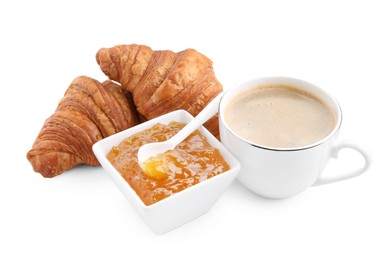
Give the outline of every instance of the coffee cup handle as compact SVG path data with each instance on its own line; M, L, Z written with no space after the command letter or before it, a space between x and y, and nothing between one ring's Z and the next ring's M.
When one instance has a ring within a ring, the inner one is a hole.
M317 180L313 185L314 186L336 182L352 178L360 175L369 169L372 163L372 158L368 148L354 141L350 140L344 140L335 145L332 149L330 156L337 159L339 151L343 149L348 148L353 149L357 151L364 157L365 163L363 167L345 173L338 176L326 177L320 176Z

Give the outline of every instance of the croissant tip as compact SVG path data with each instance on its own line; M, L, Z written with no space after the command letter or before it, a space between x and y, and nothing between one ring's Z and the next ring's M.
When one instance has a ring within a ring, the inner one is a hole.
M56 176L62 173L64 171L60 171L55 167L51 167L45 161L41 160L35 156L30 154L31 150L27 155L27 159L28 159L34 171L40 174L44 177L47 178L51 178Z
M102 51L104 51L105 48L102 48L98 50L95 56L96 61L100 66L100 55Z
M99 49L95 56L96 61L97 63L100 67L104 74L105 74L112 80L118 80L119 76L118 68L117 68L112 56L111 55L110 48L103 48Z

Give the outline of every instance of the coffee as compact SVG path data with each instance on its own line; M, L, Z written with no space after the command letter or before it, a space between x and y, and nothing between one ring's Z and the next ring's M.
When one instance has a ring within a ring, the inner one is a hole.
M230 101L225 110L224 115L227 124L236 134L249 141L258 145L273 148L294 148L306 146L314 143L326 137L334 128L336 124L336 116L334 111L322 100L312 94L288 85L278 85L262 85L240 93Z

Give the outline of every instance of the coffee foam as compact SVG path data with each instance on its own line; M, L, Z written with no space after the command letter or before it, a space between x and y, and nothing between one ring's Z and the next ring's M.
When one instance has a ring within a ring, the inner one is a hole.
M229 127L240 136L249 141L258 145L274 148L294 148L306 146L314 143L326 137L334 128L336 124L336 114L326 103L316 96L312 94L289 85L271 84L273 85L262 85L240 93L229 102L224 112L224 116Z

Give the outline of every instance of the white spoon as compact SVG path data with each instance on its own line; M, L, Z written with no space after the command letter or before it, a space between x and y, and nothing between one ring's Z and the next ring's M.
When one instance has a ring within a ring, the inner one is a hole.
M181 142L210 118L218 112L218 105L221 98L224 92L222 92L211 101L194 119L183 128L175 135L166 141L162 142L149 143L144 145L139 149L138 154L138 162L142 168L143 163L147 161L151 157L163 153L168 150L172 150Z

